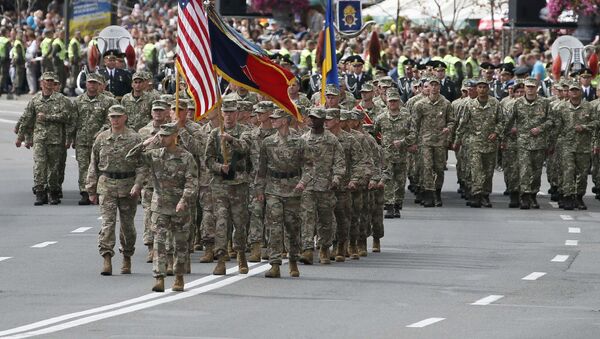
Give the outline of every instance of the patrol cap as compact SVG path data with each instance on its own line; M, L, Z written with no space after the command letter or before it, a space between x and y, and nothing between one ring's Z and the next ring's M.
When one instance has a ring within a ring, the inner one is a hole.
M440 84L440 80L436 77L429 77L427 80L430 84L435 82L436 83Z
M325 119L330 120L335 119L339 119L340 117L340 109L338 108L330 108L326 109L326 115Z
M340 112L340 116L339 117L340 121L353 120L353 112L349 110L342 109Z
M393 82L392 78L388 76L386 76L379 79L379 87L391 87Z
M256 113L264 113L273 111L275 108L274 104L270 101L261 101L254 105L254 109Z
M178 131L178 127L177 123L172 122L170 123L162 124L160 127L160 129L157 134L160 135L165 136L169 136L174 134Z
M48 72L44 72L41 77L41 80L48 80L55 81L57 77L55 73L50 71L46 71Z
M139 79L140 80L145 80L147 79L144 73L145 72L137 72L133 74L132 79L133 80Z
M400 95L397 89L393 88L389 88L386 92L386 97L388 102L389 101L400 100Z
M372 92L374 89L373 85L369 83L364 83L361 88L360 92Z
M514 82L514 89L524 88L522 87L524 87L524 83L523 79L515 79Z
M340 94L340 90L338 89L336 85L332 84L328 84L327 86L326 84L325 95L336 95L336 96Z
M170 94L162 94L161 96L160 94L160 99L168 103L174 100L174 95Z
M322 119L325 119L326 117L326 110L320 107L314 107L309 110L308 116L311 117Z
M352 115L352 120L354 120L363 121L365 117L365 113L363 111L356 109L355 109L351 111Z
M114 105L108 108L108 116L118 116L127 115L127 113L124 106L120 105Z
M166 110L170 105L165 101L161 99L157 99L152 102L152 110Z
M284 109L277 108L273 110L273 111L269 117L269 118L273 119L277 119L285 117L290 117L290 118L292 117L283 110Z
M568 90L569 88L569 84L567 80L563 79L561 79L558 83L560 88L563 90Z
M102 84L104 83L104 78L101 74L97 73L89 73L86 78L86 81L89 82L96 82Z
M538 85L538 83L536 79L534 78L527 78L526 80L525 78L524 84L527 88L529 86L533 87L537 87Z
M187 110L188 106L187 101L181 99L177 101L172 101L170 106L172 110L175 110L177 107L177 105L180 110Z
M578 90L582 90L582 88L581 84L577 81L571 81L569 84L569 90L577 89Z
M243 100L238 102L238 107L240 111L251 111L253 110L253 106L252 102Z
M479 78L474 81L476 86L480 84L486 84L487 86L488 82L483 78Z
M225 99L224 101L223 99L221 111L224 112L234 112L238 110L238 108L237 101L233 99Z

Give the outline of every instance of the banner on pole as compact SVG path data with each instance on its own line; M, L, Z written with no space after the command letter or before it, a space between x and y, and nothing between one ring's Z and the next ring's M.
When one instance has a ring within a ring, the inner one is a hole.
M338 3L338 27L341 32L355 32L361 29L362 25L361 0L339 0Z

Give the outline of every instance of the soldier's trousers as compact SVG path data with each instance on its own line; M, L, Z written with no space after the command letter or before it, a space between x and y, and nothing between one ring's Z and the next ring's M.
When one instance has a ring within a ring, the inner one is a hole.
M561 156L555 152L546 156L546 171L547 179L548 183L552 186L558 186L559 178L562 174L558 165L560 161L557 159Z
M133 256L135 249L136 235L137 235L134 223L134 219L137 207L137 200L130 197L119 197L108 195L100 195L99 202L102 219L101 229L99 233L99 249L100 255L110 254L111 257L114 256L114 247L116 242L115 235L117 212L119 213L120 227L119 237L120 243L119 251L125 256Z
M317 238L317 246L329 248L332 244L333 234L333 224L335 201L335 194L331 191L304 191L301 199L303 224L302 227L302 242L303 250L310 250L314 249L314 237L316 232Z
M19 95L25 92L24 87L25 89L25 78L26 80L25 71L25 66L23 65L17 65L15 68L15 81L13 85L13 89L17 95Z
M562 187L562 191L563 195L568 196L579 194L585 194L587 189L587 184L589 168L591 160L591 153L580 153L563 151L561 155L561 160L563 172Z
M270 264L282 264L282 254L286 247L290 260L298 260L301 248L301 197L283 197L266 194L265 224L270 235L268 240L269 258ZM287 235L287 243L284 237Z
M60 189L60 177L62 154L65 150L64 145L46 144L38 142L33 145L34 174L34 186L37 191L42 191L47 187L52 192L58 192Z
M266 244L265 223L264 225L265 213L265 209L266 201L258 201L253 193L250 197L251 201L249 206L250 214L250 221L248 235L248 242L251 244L257 243Z
M349 239L351 244L355 244L361 238L363 229L363 217L362 212L364 208L364 198L362 190L356 190L351 192L352 201L351 218L351 222L349 232Z
M180 216L176 216L168 215L152 212L151 220L152 224L152 231L154 232L153 263L153 277L165 277L167 265L167 253L166 244L169 241L167 235L170 234L174 245L174 271L175 275L182 275L186 273L184 265L186 261L188 252L188 241L190 225L190 213Z
M489 195L492 191L492 181L496 163L496 158L497 152L495 151L487 153L483 153L472 147L469 152L469 164L471 175L471 190L472 194L482 194Z
M518 159L517 144L508 144L508 148L503 151L502 165L505 184L507 192L519 192L519 176Z
M335 191L336 202L334 210L334 214L336 222L336 228L335 241L338 243L345 243L348 239L351 226L352 204L352 197L350 192L346 191Z
M153 192L153 187L146 187L142 189L141 197L142 199L142 205L144 213L143 220L144 227L143 236L143 244L147 246L154 244L154 236L152 228L152 223L151 219L152 217L151 204Z
M216 229L215 236L215 250L218 257L227 251L227 233L229 221L231 222L232 230L232 237L233 249L238 252L245 251L246 245L246 230L249 218L248 213L248 188L247 184L228 185L215 184L211 185L211 189L213 198Z
M405 194L406 179L407 177L408 165L406 162L394 163L389 162L385 164L384 174L386 179L385 186L385 204L399 204L402 206Z
M190 201L194 202L189 205L189 214L190 218L189 222L188 241L188 249L191 254L194 250L194 243L196 235L196 218L198 211L196 202L197 200L197 195L194 195Z
M545 155L545 150L528 150L522 147L518 151L518 156L520 183L520 193L525 194L538 194L541 184L541 177Z
M202 213L201 232L202 242L206 245L214 245L215 241L216 225L215 216L213 212L214 204L211 190L209 186L199 186L199 199L201 203L202 207Z
M76 159L78 164L79 174L78 182L80 193L85 191L86 180L88 172L89 165L91 158L91 147L84 145L76 145Z
M442 147L421 146L421 160L422 164L421 173L421 178L422 188L427 191L434 191L442 188L444 180L444 168L446 161L446 148Z
M371 233L374 239L379 239L384 237L384 221L383 215L384 195L384 191L378 189L369 191L370 200L371 226Z
M600 187L600 154L593 154L591 155L592 169L591 176L595 187Z

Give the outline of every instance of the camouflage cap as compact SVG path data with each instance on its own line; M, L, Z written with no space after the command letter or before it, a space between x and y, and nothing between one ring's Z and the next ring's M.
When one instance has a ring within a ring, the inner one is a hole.
M326 110L326 114L325 119L329 120L336 119L340 119L340 109L338 108L327 108Z
M114 105L108 108L108 116L118 116L127 115L127 113L125 107L121 105Z
M327 86L326 84L325 95L340 95L340 91L336 85L332 84L328 84Z
M353 120L363 121L365 117L365 113L361 110L355 109L350 112L352 112Z
M524 84L527 88L527 86L536 87L538 86L538 81L534 78L527 78L526 80L525 78Z
M362 85L360 92L372 92L374 89L373 85L369 83L366 83Z
M352 120L353 118L353 112L349 110L342 109L340 112L340 118L339 116L340 121Z
M253 110L253 106L252 102L248 101L238 101L238 107L240 111L251 111Z
M569 83L569 90L577 89L578 90L582 90L582 88L581 84L577 81L574 80Z
M237 101L233 99L225 99L224 101L223 99L221 111L224 112L234 112L238 110L238 108Z
M283 110L278 108L277 108L273 110L273 111L269 117L269 118L274 119L282 118L287 117L292 117Z
M273 111L275 109L275 105L270 101L261 101L254 105L254 109L256 113L265 113Z
M181 99L177 101L172 101L170 106L172 110L175 110L177 107L181 110L187 110L188 107L187 100Z
M326 110L320 107L314 107L310 109L308 115L309 117L313 117L321 119L325 119L326 115Z
M393 83L393 79L392 78L388 76L383 76L385 77L380 78L378 83L379 87L391 87Z
M178 127L177 123L172 123L167 123L160 126L160 130L158 131L158 135L167 136L173 135L173 134L177 133L178 129Z
M89 73L86 78L86 81L89 82L96 82L102 84L104 83L104 76L98 73Z
M436 83L440 84L440 80L436 77L429 77L427 80L427 82L431 84L432 83Z
M146 76L145 76L144 72L137 72L133 74L132 79L133 80L138 80L136 79L142 80L146 80Z
M482 84L486 84L487 86L488 82L485 80L487 79L482 78L478 78L476 79L475 80L475 84L477 85Z
M46 72L44 72L41 77L41 80L49 80L54 81L58 78L56 74L54 72L48 71Z
M400 100L400 95L397 89L395 88L390 88L386 90L386 95L387 101Z
M568 90L569 88L569 81L565 79L561 79L558 83L558 86L563 90Z
M160 99L167 102L170 102L174 100L174 95L170 94L162 94L161 96L160 94Z
M167 101L165 101L161 99L157 99L152 102L152 110L165 110L169 108L170 106Z

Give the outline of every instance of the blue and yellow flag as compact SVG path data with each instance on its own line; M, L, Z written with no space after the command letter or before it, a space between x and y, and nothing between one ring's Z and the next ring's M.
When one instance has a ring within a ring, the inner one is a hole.
M339 89L339 84L337 68L335 35L334 22L334 12L332 6L332 0L327 0L326 12L323 44L324 42L323 51L322 76L321 91L321 104L325 104L325 93L326 85L331 84L335 84Z

